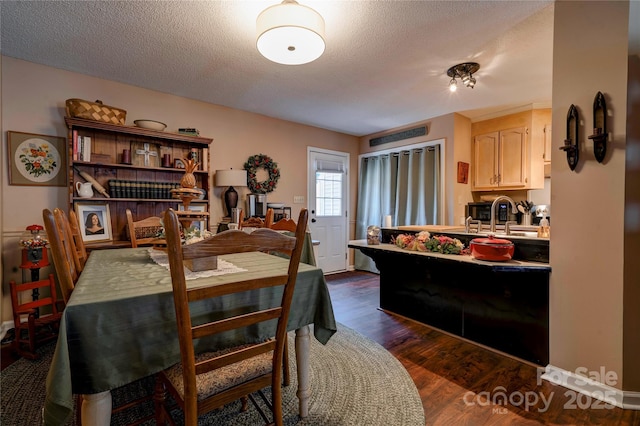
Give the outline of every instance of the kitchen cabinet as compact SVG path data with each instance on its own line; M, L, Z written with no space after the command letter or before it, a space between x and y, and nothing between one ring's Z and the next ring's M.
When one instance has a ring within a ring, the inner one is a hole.
M474 189L483 190L512 188L516 189L525 188L528 182L527 165L528 140L527 142L528 131L526 127L519 127L479 135L474 138L474 164L473 183Z
M372 258L380 272L380 308L437 328L539 365L546 366L549 361L549 278L551 270L548 264L517 261L503 262L490 262L474 260L469 255L452 255L404 250L393 244L368 245L365 240L349 241L349 246Z
M472 156L472 191L492 191L540 189L544 188L545 166L546 161L550 161L551 151L551 108L529 110L502 116L473 123L471 131L473 149Z
M551 124L546 123L543 130L544 138L544 151L543 155L544 165L544 177L550 177L551 157L552 142L551 144L552 136L552 128Z
M135 221L151 216L160 216L169 208L177 209L182 203L180 199L171 198L170 189L177 187L184 173L179 160L196 155L200 164L194 172L197 188L202 190L202 197L191 202L192 206L200 206L207 210L210 186L209 167L209 147L213 139L130 126L117 125L98 121L64 117L68 128L69 208L74 210L76 203L108 205L110 213L113 241L97 245L116 246L128 245L126 209L131 209ZM83 175L88 175L97 181L106 190L104 194L93 188L93 197L82 197L77 193L76 182L84 183L88 180ZM79 141L90 137L90 161L84 161L75 154Z

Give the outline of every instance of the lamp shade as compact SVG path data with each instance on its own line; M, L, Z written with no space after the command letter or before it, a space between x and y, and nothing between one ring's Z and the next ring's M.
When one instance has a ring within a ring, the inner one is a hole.
M231 169L229 170L216 170L215 178L216 180L216 186L222 187L235 186L241 187L242 186L247 186L247 174L246 170L237 170Z
M321 56L325 49L324 33L325 29L324 19L316 11L293 0L285 0L280 4L272 6L261 12L257 19L257 49L265 57L274 62L287 65L298 65L311 62Z

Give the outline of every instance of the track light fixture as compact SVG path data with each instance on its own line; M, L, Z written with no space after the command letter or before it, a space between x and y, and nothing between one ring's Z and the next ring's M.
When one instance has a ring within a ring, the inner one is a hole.
M471 62L463 63L453 66L447 70L447 74L451 79L449 84L449 88L451 92L455 92L457 88L457 82L456 78L460 78L463 84L467 87L473 88L476 84L476 80L472 74L478 71L480 67L479 63Z

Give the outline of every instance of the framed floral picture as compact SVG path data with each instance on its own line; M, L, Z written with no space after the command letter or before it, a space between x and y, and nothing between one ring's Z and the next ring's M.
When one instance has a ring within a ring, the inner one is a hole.
M8 147L9 185L41 186L67 186L67 167L66 138L60 137L10 131L7 134Z
M75 208L80 226L81 235L84 242L112 241L111 221L109 207L108 203L91 203L75 202Z

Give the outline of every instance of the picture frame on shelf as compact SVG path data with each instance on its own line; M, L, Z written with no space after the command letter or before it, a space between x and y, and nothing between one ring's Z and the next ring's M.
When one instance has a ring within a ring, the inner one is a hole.
M7 131L7 154L10 185L35 186L67 186L67 167L66 138L54 136L11 131Z
M174 168L181 169L185 169L185 165L183 161L180 159L176 159L178 158L174 159Z
M80 230L83 242L96 242L111 241L113 240L111 225L110 211L108 203L94 203L76 202L74 206L80 225Z
M203 230L207 230L207 221L205 218L204 220L196 221L191 222L191 227L196 227L194 228L201 231ZM205 204L190 204L189 211L198 212L206 212L207 210ZM185 211L184 205L178 205L178 211Z

